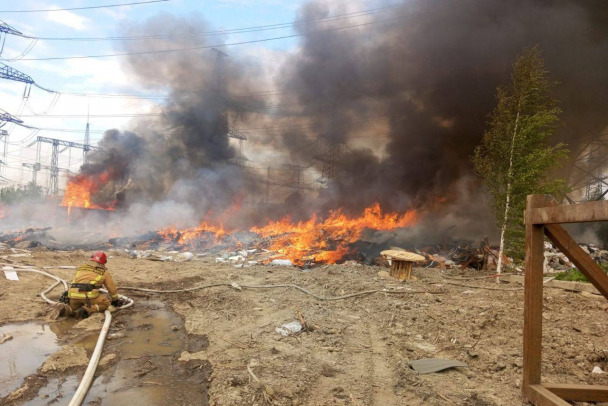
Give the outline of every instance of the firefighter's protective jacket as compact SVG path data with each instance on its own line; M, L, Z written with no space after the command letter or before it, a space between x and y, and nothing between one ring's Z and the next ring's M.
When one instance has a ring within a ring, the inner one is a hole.
M72 299L84 299L88 296L89 299L93 299L98 297L100 293L98 289L105 285L112 300L117 300L118 296L117 289L112 277L104 266L93 261L89 261L78 268L72 283L85 284L91 284L96 287L90 292L82 292L77 288L71 287L68 292L68 297Z

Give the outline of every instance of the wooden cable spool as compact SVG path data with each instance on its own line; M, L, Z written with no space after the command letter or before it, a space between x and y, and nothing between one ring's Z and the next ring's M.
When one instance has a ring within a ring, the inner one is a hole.
M425 262L425 257L411 252L399 250L386 250L381 252L381 254L385 259L391 259L390 276L403 281L411 279L411 275L414 262Z

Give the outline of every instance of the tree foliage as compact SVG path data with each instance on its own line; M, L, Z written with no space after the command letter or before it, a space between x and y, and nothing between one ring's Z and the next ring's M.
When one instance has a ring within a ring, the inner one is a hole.
M564 144L549 145L548 141L558 127L561 110L557 105L557 101L550 96L550 91L554 85L549 79L540 50L535 47L524 50L515 61L510 85L497 88L497 105L491 114L487 128L480 145L475 149L473 159L475 171L483 180L497 224L501 232L501 253L506 247L506 252L518 258L523 258L525 233L523 222L523 215L527 194L552 194L565 190L565 181L548 176L551 169L560 165L566 157L568 152Z
M19 188L15 187L7 187L0 189L0 203L3 203L7 205L16 204L26 200L37 200L42 199L42 188L39 186L37 186L30 182L29 184L24 187Z

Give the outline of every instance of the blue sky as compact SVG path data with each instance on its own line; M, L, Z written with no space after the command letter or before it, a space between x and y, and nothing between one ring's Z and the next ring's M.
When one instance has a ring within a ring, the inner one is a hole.
M184 17L196 12L215 29L231 29L280 23L292 21L298 8L304 1L250 0L222 0L216 1L174 0L158 3L101 9L27 13L8 13L13 10L33 10L81 7L133 2L138 0L59 0L51 2L36 0L4 1L0 2L0 19L25 34L40 37L107 37L121 34L120 26L144 21L162 12ZM153 102L130 99L85 97L62 94L53 106L54 96L37 88L32 88L27 104L23 103L24 84L0 79L0 108L14 115L19 114L26 124L39 128L69 130L60 132L46 130L38 132L9 125L3 127L10 131L7 165L2 174L13 182L22 183L31 180L31 172L21 167L22 162L31 163L35 161L35 148L27 147L36 135L79 142L83 142L87 110L92 116L128 113L145 113L154 108ZM98 54L108 54L120 51L119 44L111 41L91 42L47 41L39 40L28 54L21 60L2 62L32 77L40 86L61 92L142 94L150 91L139 88L137 83L124 69L120 57L109 58L35 61L25 59ZM297 45L297 38L230 47L230 53L262 55L266 52L269 59L277 58L277 54L284 54ZM100 139L103 131L109 128L129 129L129 117L92 117L91 121L92 141ZM225 36L227 43L293 34L292 29L284 29ZM31 41L7 35L2 58L9 59L19 56ZM81 151L62 152L59 165L77 171L82 160ZM41 151L41 163L50 164L50 145L43 145ZM78 117L51 117L54 115L74 115ZM43 184L46 174L42 173L40 179ZM210 50L197 50L202 54ZM0 143L0 160L3 147Z

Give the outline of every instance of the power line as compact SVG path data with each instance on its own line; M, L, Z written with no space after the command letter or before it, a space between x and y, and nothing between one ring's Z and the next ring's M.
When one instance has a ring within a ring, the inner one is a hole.
M314 19L304 19L287 22L231 29L208 31L190 34L170 35L153 35L131 36L97 37L48 37L30 36L30 38L35 38L39 40L52 41L80 41L84 42L97 41L131 41L155 39L169 39L188 38L212 36L247 33L288 28L292 28L294 24L317 22L330 22L352 17L357 17L369 15L382 12L391 11L405 6L405 3L400 5L390 6L359 11Z
M109 8L120 7L124 6L139 5L155 3L171 1L169 0L151 0L147 1L135 2L129 3L125 3L106 5L93 6L81 7L67 8L45 9L23 10L0 10L0 13L24 13L47 12L65 11L78 10L85 10L92 9Z
M169 99L190 98L194 96L189 94L181 95L159 95L153 94L145 95L121 93L94 93L72 92L61 92L62 95L73 96L97 98L122 98L129 99L127 98L138 99ZM248 93L232 94L233 97L240 97L269 96L287 93L296 91L282 90L269 90L265 91L261 91ZM190 92L205 91L204 89L191 89Z
M90 115L90 117L95 118L105 118L128 117L126 118L133 117L163 116L163 113L121 113L119 114L106 114ZM84 114L76 114L54 115L49 114L45 115L40 115L30 114L28 115L21 115L18 117L32 118L30 117L43 118L81 118L88 116Z
M379 23L400 20L401 17L386 19L353 25L338 27L330 29L311 31L305 33L288 35L278 37L274 37L256 40L251 40L225 44L207 45L151 51L131 52L108 54L58 57L32 58L21 58L20 61L34 61L57 60L83 59L102 58L121 56L135 56L153 54L159 54L186 51L217 48L220 47L241 45L279 40L299 37L311 34L336 31L350 28L354 28L366 26Z

